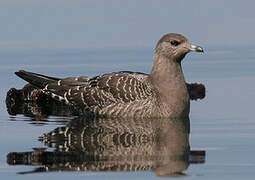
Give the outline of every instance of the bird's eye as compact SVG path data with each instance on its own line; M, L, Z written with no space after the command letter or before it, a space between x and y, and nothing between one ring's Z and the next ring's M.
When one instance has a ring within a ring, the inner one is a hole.
M171 45L176 46L177 46L181 43L175 40L171 40L173 41L170 41Z

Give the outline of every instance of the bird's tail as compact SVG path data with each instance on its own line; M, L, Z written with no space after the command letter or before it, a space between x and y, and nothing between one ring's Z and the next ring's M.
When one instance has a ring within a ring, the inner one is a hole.
M51 77L43 75L30 72L22 70L19 71L14 73L16 74L16 75L33 85L39 88L44 88L46 85L57 81L61 79L59 79L54 77Z

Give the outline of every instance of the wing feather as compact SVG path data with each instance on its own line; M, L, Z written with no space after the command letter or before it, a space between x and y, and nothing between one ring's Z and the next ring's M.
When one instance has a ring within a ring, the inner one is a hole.
M144 99L153 94L152 90L148 83L147 84L145 80L147 76L141 73L136 73L126 72L111 73L105 74L91 78L86 77L80 78L67 78L60 81L54 83L50 83L45 90L46 91L51 93L53 98L63 101L76 107L81 107L85 109L92 110L100 109L110 104L119 102L124 103Z

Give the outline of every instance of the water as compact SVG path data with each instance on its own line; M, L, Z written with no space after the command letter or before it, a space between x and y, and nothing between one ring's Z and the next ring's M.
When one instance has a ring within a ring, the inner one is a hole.
M191 150L206 151L205 163L191 164L183 171L185 179L253 179L255 163L254 151L255 145L255 122L253 116L255 87L253 83L255 79L254 66L255 68L254 55L255 47L206 47L206 53L202 55L193 53L188 55L183 62L183 66L187 82L202 82L207 88L205 100L192 101L190 117L191 129L189 144L190 143ZM1 108L0 123L0 176L4 179L44 179L49 177L53 179L85 178L102 179L100 178L115 179L155 179L160 177L148 167L143 171L118 172L90 171L75 172L75 171L34 173L20 174L22 172L31 172L40 167L47 167L39 164L29 165L8 165L7 160L7 155L12 152L33 152L35 148L47 148L45 152L53 153L57 146L37 140L43 134L48 133L59 127L68 127L72 118L55 116L43 117L29 117L21 115L11 116L7 112L4 100L7 92L11 87L20 88L26 83L12 73L20 68L49 75L63 77L67 76L86 75L90 76L111 71L127 70L149 72L151 68L153 50L146 49L114 49L102 50L98 49L92 50L77 49L53 50L27 50L5 51L0 53L1 62L0 81ZM149 145L141 143L140 146L132 146L129 156L132 157L132 152L140 153L144 158L143 149L155 147L153 143ZM140 123L143 130L146 123ZM55 140L56 143L68 141ZM115 149L108 152L119 152ZM167 170L171 170L174 166L170 166ZM80 129L72 128L76 132ZM168 150L174 147L166 147ZM177 152L183 152L180 148ZM160 154L152 157L160 157ZM123 153L122 159L126 157ZM115 157L109 155L106 157ZM176 137L184 137L180 135Z

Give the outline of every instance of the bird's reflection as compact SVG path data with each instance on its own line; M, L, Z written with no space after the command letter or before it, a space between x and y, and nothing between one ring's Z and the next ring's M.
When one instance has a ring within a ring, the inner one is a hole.
M36 148L31 152L12 152L7 155L7 160L10 165L16 165L20 164L27 165L36 165L41 167L29 172L20 172L27 173L57 171L152 171L159 176L171 176L184 175L182 172L187 169L190 163L203 163L205 159L205 151L190 151L189 138L189 118L175 119L108 119L104 118L96 119L91 119L84 117L80 117L70 121L66 126L57 128L49 133L43 135L38 139L45 145L56 150L48 151L42 148Z
M159 176L183 176L183 171L187 169L190 163L204 163L205 159L205 151L191 151L189 145L189 118L177 119L120 119L96 118L80 117L69 121L69 123L63 127L59 127L52 131L38 138L44 145L54 149L53 151L46 148L34 148L34 151L28 152L12 152L7 155L7 162L11 165L28 165L41 166L31 171L19 173L29 173L59 171L152 171ZM77 114L73 108L57 101L43 94L41 90L34 87L28 84L22 89L18 90L13 88L8 91L6 98L6 102L7 110L10 115L22 114L31 118L32 121L42 120L47 121L49 115L62 116L72 116ZM192 83L187 85L187 87L191 100L203 99L205 96L205 88L203 84Z

